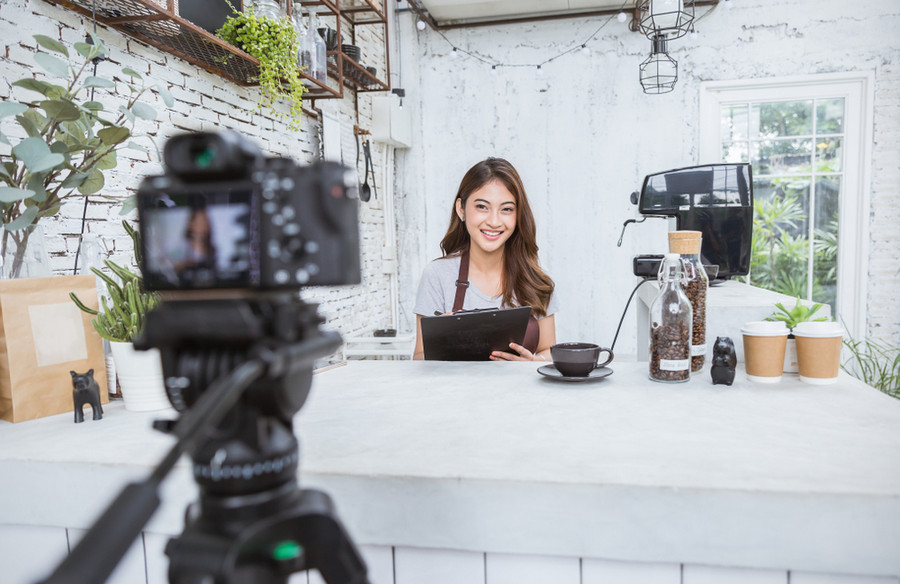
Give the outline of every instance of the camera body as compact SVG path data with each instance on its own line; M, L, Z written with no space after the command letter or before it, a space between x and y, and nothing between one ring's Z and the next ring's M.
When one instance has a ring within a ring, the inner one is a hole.
M208 289L289 290L305 286L355 284L360 282L357 181L353 171L335 162L317 162L304 168L285 158L265 157L253 143L232 131L217 133L191 133L170 138L164 150L166 174L144 178L137 193L141 238L141 265L145 288L149 290L204 290Z

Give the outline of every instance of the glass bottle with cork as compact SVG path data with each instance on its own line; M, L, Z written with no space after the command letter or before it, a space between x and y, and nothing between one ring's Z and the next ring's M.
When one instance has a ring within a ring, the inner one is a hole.
M659 292L649 307L650 325L649 378L655 381L674 383L689 381L691 372L691 341L692 311L691 304L682 288L682 257L676 253L665 254L659 274L661 284Z
M706 302L709 283L709 278L700 258L702 235L700 231L684 230L669 232L668 237L670 253L678 253L681 257L683 268L684 292L690 301L693 313L691 359L691 372L697 372L701 370L705 362L705 356L707 351L706 336L707 309Z
M280 0L250 0L244 3L245 7L252 8L254 14L258 17L264 17L276 20L284 16L285 12Z

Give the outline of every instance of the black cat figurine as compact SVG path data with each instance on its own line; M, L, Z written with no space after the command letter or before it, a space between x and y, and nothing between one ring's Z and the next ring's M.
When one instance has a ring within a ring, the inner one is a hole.
M69 371L72 377L75 423L80 423L84 421L83 408L85 404L90 405L93 413L92 420L98 420L102 419L103 410L100 401L100 392L98 383L94 380L93 376L94 370L90 369L86 374L79 374L74 371Z
M737 361L736 354L733 342L730 337L717 337L713 349L712 365L710 370L713 384L723 384L731 386L735 377L735 370Z

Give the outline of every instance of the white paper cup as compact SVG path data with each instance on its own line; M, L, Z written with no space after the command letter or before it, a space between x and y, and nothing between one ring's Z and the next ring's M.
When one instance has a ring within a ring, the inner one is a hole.
M839 323L833 322L804 322L798 324L794 329L793 333L796 338L798 365L800 378L803 382L816 385L823 385L832 384L837 381L840 365L843 329Z
M745 368L748 379L755 382L764 383L776 383L781 380L784 366L785 350L789 331L783 322L756 321L747 323L741 329L743 337Z

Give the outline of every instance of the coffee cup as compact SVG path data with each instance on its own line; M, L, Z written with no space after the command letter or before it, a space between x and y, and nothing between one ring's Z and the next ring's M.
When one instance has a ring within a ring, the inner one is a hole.
M784 366L785 351L789 330L783 322L777 321L758 321L746 323L741 330L743 338L745 368L748 379L755 382L764 383L778 383L781 379Z
M556 344L551 347L551 355L555 368L565 377L587 377L594 368L605 366L613 360L613 351L608 348L603 348L596 344L581 342L569 342ZM601 352L608 352L608 358L602 363L597 363Z
M843 327L837 322L801 322L792 330L796 339L797 359L800 380L806 383L818 385L832 384L837 381L840 365L840 356L842 345Z

